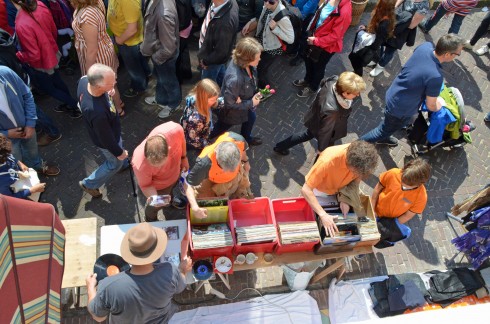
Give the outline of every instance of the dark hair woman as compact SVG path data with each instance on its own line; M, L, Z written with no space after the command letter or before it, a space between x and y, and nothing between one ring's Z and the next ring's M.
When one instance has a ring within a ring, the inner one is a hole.
M363 67L368 65L369 62L379 60L379 50L381 46L388 38L393 36L396 19L395 14L395 6L396 0L380 0L377 4L372 13L372 17L367 27L363 25L360 25L352 47L352 51L349 56L352 65L355 73L362 77L363 74ZM358 49L361 38L360 36L366 32L374 36L375 38L371 44L360 49Z
M61 78L58 69L58 65L61 55L56 41L58 32L49 9L40 1L30 0L11 0L18 11L15 23L16 34L22 49L16 54L20 61L28 65L28 72L36 87L59 101L64 102L54 110L58 112L69 112L72 118L77 118L81 117L80 111L76 108L77 102L70 94L67 86Z

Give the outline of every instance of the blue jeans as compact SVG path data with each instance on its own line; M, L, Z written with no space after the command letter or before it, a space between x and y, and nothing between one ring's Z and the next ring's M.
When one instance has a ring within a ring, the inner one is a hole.
M59 69L55 69L54 73L50 75L50 74L43 72L37 70L29 67L28 69L28 73L33 80L33 82L41 91L54 98L62 102L72 109L76 109L77 105L77 100L72 97L67 86L62 79L58 70Z
M361 137L360 139L368 142L373 143L387 139L394 133L409 124L412 120L412 116L408 117L400 117L394 116L385 110L384 119L377 127Z
M99 149L106 159L106 161L102 164L95 170L86 178L82 180L83 185L90 189L97 189L105 183L122 168L128 165L128 158L122 161L118 159L109 151L105 149L99 148ZM122 145L122 140L119 144Z
M441 5L439 5L431 18L427 20L424 26L424 27L426 31L431 31L432 27L436 25L445 14L446 16L447 10ZM455 14L453 14L453 19L449 30L448 33L451 33L458 34L464 18L466 17L461 15Z
M256 119L256 112L249 109L248 112L248 120L242 124L241 129L241 134L247 142L250 142L252 139L251 133ZM214 126L210 134L209 138L212 139L222 134L231 128L233 125L225 123L219 120L218 120Z
M178 107L182 99L180 85L177 78L176 65L177 56L176 56L159 65L153 61L154 71L157 78L156 91L155 96L157 104L168 106L173 109Z
M124 45L118 45L119 52L130 77L130 85L133 90L140 92L145 91L147 87L148 83L147 78L151 73L150 67L149 67L147 59L141 54L139 45L130 46Z
M47 115L36 105L37 120L36 123L36 131L45 133L51 137L55 137L59 136L60 132L58 128L55 125L53 120Z
M201 79L208 78L214 81L221 87L224 77L226 70L226 64L219 64L217 65L211 65L207 66L207 68L202 70L201 73Z
M31 138L27 139L11 138L12 146L12 153L14 157L22 162L27 166L36 170L42 169L42 161L40 157L39 157L37 141L36 132L34 134Z
M378 63L381 67L385 67L393 58L395 53L396 53L397 49L389 46L381 46L380 49L380 59Z

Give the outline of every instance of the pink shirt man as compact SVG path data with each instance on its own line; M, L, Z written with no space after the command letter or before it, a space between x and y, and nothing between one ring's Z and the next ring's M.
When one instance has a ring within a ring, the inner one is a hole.
M181 126L174 122L168 122L155 127L145 140L135 149L132 160L133 169L138 183L141 189L148 198L148 192L154 192L149 195L157 194L153 191L159 191L167 188L171 189L178 180L181 170L181 164L186 156L186 146L184 132ZM164 137L168 146L168 155L163 165L156 167L150 164L145 157L144 150L147 138L151 137L156 135L160 135Z

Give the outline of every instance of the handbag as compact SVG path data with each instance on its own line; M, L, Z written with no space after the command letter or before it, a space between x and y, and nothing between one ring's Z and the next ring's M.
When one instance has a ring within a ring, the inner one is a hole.
M305 49L304 55L306 58L311 60L312 62L316 63L319 61L321 54L325 51L321 48L317 46L313 45L308 45Z

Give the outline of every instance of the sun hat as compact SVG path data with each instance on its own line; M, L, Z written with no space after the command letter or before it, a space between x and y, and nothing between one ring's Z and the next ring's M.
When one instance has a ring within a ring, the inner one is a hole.
M154 227L148 223L141 223L130 229L125 235L121 243L120 251L123 259L130 264L135 265L143 265L152 263L162 256L167 246L167 237L166 233L163 229Z

